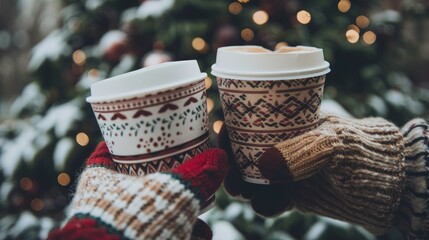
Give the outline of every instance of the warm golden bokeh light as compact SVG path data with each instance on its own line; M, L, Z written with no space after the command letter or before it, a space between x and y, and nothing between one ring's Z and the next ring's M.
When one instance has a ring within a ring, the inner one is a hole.
M60 173L57 178L58 183L62 186L66 186L70 184L70 176L66 173Z
M357 25L351 24L347 27L347 30L353 30L357 32L358 33L360 33L360 29Z
M207 112L210 113L213 109L215 104L214 103L213 99L209 98L207 98Z
M213 131L218 134L220 131L222 127L223 123L223 121L219 120L218 120L214 122L213 127Z
M99 78L99 72L98 70L93 68L92 70L91 68L88 72L88 76L92 78Z
M33 184L32 180L26 177L25 177L21 179L19 183L21 188L24 190L28 191L32 189L33 188Z
M241 31L241 36L243 40L248 41L249 41L253 40L254 36L254 32L250 29L248 28L246 28Z
M369 18L365 17L367 16L361 15L356 18L356 22L357 26L361 27L359 28L364 28L368 27L370 22Z
M84 65L86 61L86 57L85 53L81 50L76 50L74 53L73 51L72 58L75 64L80 65Z
M228 8L230 13L236 15L238 15L242 10L243 9L241 4L237 2L234 2L230 4Z
M207 45L204 39L203 39L199 37L192 39L192 46L195 50L199 51L203 51L206 47Z
M304 10L302 10L297 13L296 17L299 23L300 22L302 24L308 24L311 20L311 14L308 12Z
M37 198L36 198L32 200L30 204L32 209L35 211L39 211L43 209L44 207L44 203L41 199Z
M356 43L359 39L359 33L356 31L352 29L351 29L347 31L346 34L347 41L349 41L351 43Z
M205 87L207 91L212 85L212 79L210 77L206 77L205 80Z
M275 47L275 50L279 50L280 48L288 46L288 43L286 42L278 42Z
M237 1L243 3L247 3L251 0L239 0Z
M369 45L373 44L376 40L376 35L375 33L371 31L368 31L364 33L362 37L364 42L365 43Z
M268 13L262 10L258 11L257 11L253 14L253 18L252 16L254 22L259 25L263 25L264 24L268 21L269 17Z
M343 13L346 13L351 7L351 2L348 0L341 0L338 4L337 6L339 11Z
M84 146L86 146L89 142L89 138L87 134L82 132L81 132L76 135L76 141L79 145Z

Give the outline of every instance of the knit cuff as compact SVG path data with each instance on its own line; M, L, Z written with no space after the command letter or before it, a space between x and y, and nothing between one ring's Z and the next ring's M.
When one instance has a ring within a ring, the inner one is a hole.
M258 166L262 175L272 183L283 183L296 181L307 178L320 171L320 169L330 163L335 153L335 148L339 146L339 139L335 130L336 127L341 127L330 121L331 120L327 118L321 120L322 124L316 129L289 140L284 141L265 151L259 159Z
M193 224L200 210L200 205L194 194L179 181L168 174L156 173L141 177L137 177L120 174L102 167L87 168L82 174L72 203L70 216L89 216L94 219L102 226L109 230L109 233L117 234L129 239L189 239Z
M414 119L406 124L401 130L404 137L405 172L406 176L406 181L399 209L396 215L396 220L395 224L404 234L409 239L429 239L429 125L424 119Z

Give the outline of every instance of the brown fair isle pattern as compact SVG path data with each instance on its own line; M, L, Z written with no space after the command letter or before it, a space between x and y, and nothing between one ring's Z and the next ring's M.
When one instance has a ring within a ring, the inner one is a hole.
M405 170L407 178L400 205L395 225L402 231L407 239L429 239L429 125L424 119L414 119L406 124L401 130L404 135L405 149Z
M287 166L288 170L294 179L303 179L296 195L295 206L302 211L314 213L361 225L372 233L377 235L382 234L393 224L395 211L398 209L405 180L404 151L404 142L398 128L393 124L381 118L353 119L346 119L329 116L321 120L322 124L316 130L302 135L292 140L281 143L276 146ZM271 169L270 173L276 171Z
M263 178L258 167L258 159L265 150L284 140L292 138L316 127L319 119L319 110L323 92L325 76L321 76L302 79L268 81L251 81L217 78L218 85L227 128L233 151L239 167L242 171L244 180L255 183L266 184L270 183L267 179Z
M192 231L193 222L196 218L199 212L200 205L194 194L176 179L167 174L156 173L143 177L120 175L113 171L100 167L92 167L87 169L82 173L76 193L80 193L75 196L72 202L71 215L83 215L91 213L91 216L96 218L109 226L115 226L116 230L120 231L127 239L189 239Z
M112 156L113 159L115 159L114 164L119 173L123 173L129 175L137 176L141 176L157 172L164 172L175 168L190 159L210 148L209 143L208 134L201 136L204 138L199 138L192 141L188 144L181 146L181 148L176 151L171 152L169 155L174 154L174 155L168 157L164 157L158 160L143 161L136 163L132 162L128 162L122 158L116 156ZM142 160L145 155L140 157L132 156L131 159L136 160ZM164 156L168 155L164 152L153 154L160 154ZM152 154L150 157L153 158Z

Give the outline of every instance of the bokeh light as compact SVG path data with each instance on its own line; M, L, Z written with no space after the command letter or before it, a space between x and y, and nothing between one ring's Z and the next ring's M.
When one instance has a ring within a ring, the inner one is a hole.
M302 24L308 24L311 20L311 14L308 12L304 10L302 10L297 13L296 17L299 23L300 22Z
M213 131L218 134L220 131L224 122L220 120L218 120L214 122L213 125Z
M88 76L92 78L98 79L100 74L99 75L99 71L98 70L93 68L94 69L90 69L88 72Z
M239 0L237 1L243 3L247 3L251 0Z
M86 146L89 142L89 136L85 133L81 132L76 135L76 141L79 145L84 146Z
M30 204L31 205L31 209L35 211L41 211L44 207L44 203L40 198L36 198L32 200Z
M197 37L192 40L192 47L196 50L201 52L205 50L207 48L207 44L205 40L199 37Z
M353 30L357 32L358 33L360 33L360 29L357 25L351 24L349 26L348 24L347 30Z
M75 64L80 65L80 66L85 64L86 60L86 54L81 50L77 50L73 52L72 57L73 60Z
M348 0L341 0L338 4L337 6L339 11L343 13L346 13L351 7L351 2Z
M211 87L213 83L211 78L207 76L205 79L205 87L207 91L210 87Z
M275 50L279 50L280 48L288 46L288 43L286 42L278 42L275 47Z
M371 31L368 31L363 34L362 38L364 42L365 43L369 45L373 44L376 40L376 35L375 33Z
M62 186L66 186L70 184L70 176L66 173L60 173L57 178L58 183Z
M244 28L241 32L241 36L243 40L248 41L249 41L253 40L254 36L254 32L250 29L248 28Z
M234 2L230 4L228 8L230 13L236 15L238 15L242 10L243 9L241 4L237 2Z
M346 37L347 41L349 41L351 43L356 43L359 39L359 33L356 31L352 29L351 29L346 32Z
M213 99L209 98L207 98L207 112L210 113L213 109L215 105Z
M32 189L33 188L33 184L32 180L26 177L23 178L19 180L21 181L19 182L20 186L23 190L28 191Z
M258 11L257 11L254 13L252 18L255 23L259 25L263 25L264 24L268 21L269 17L268 13L262 10Z
M364 28L368 27L370 22L369 18L365 17L367 16L361 15L356 18L356 25L360 27L360 28Z

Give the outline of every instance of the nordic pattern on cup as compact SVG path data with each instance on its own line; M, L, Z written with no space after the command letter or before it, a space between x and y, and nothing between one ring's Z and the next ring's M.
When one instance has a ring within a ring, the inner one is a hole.
M195 156L209 149L209 140L204 141L197 146L183 152L177 154L173 156L158 160L144 162L132 164L125 163L113 162L118 171L127 175L142 176L148 174L167 171L175 168Z
M325 75L314 77L301 79L283 80L250 81L220 78L217 78L221 101L224 113L225 122L238 167L242 171L244 180L255 183L264 184L271 184L268 180L263 178L260 173L258 166L258 159L265 150L284 140L292 138L316 127L318 123L320 106L323 94L323 90L325 79Z
M113 159L116 163L125 163L129 164L147 162L171 157L184 151L187 151L199 146L204 145L208 138L208 117L206 105L206 96L204 79L201 81L174 89L132 98L126 98L114 101L106 102L99 102L91 103L93 110L98 121L101 132L108 146ZM185 149L179 147L186 145Z

